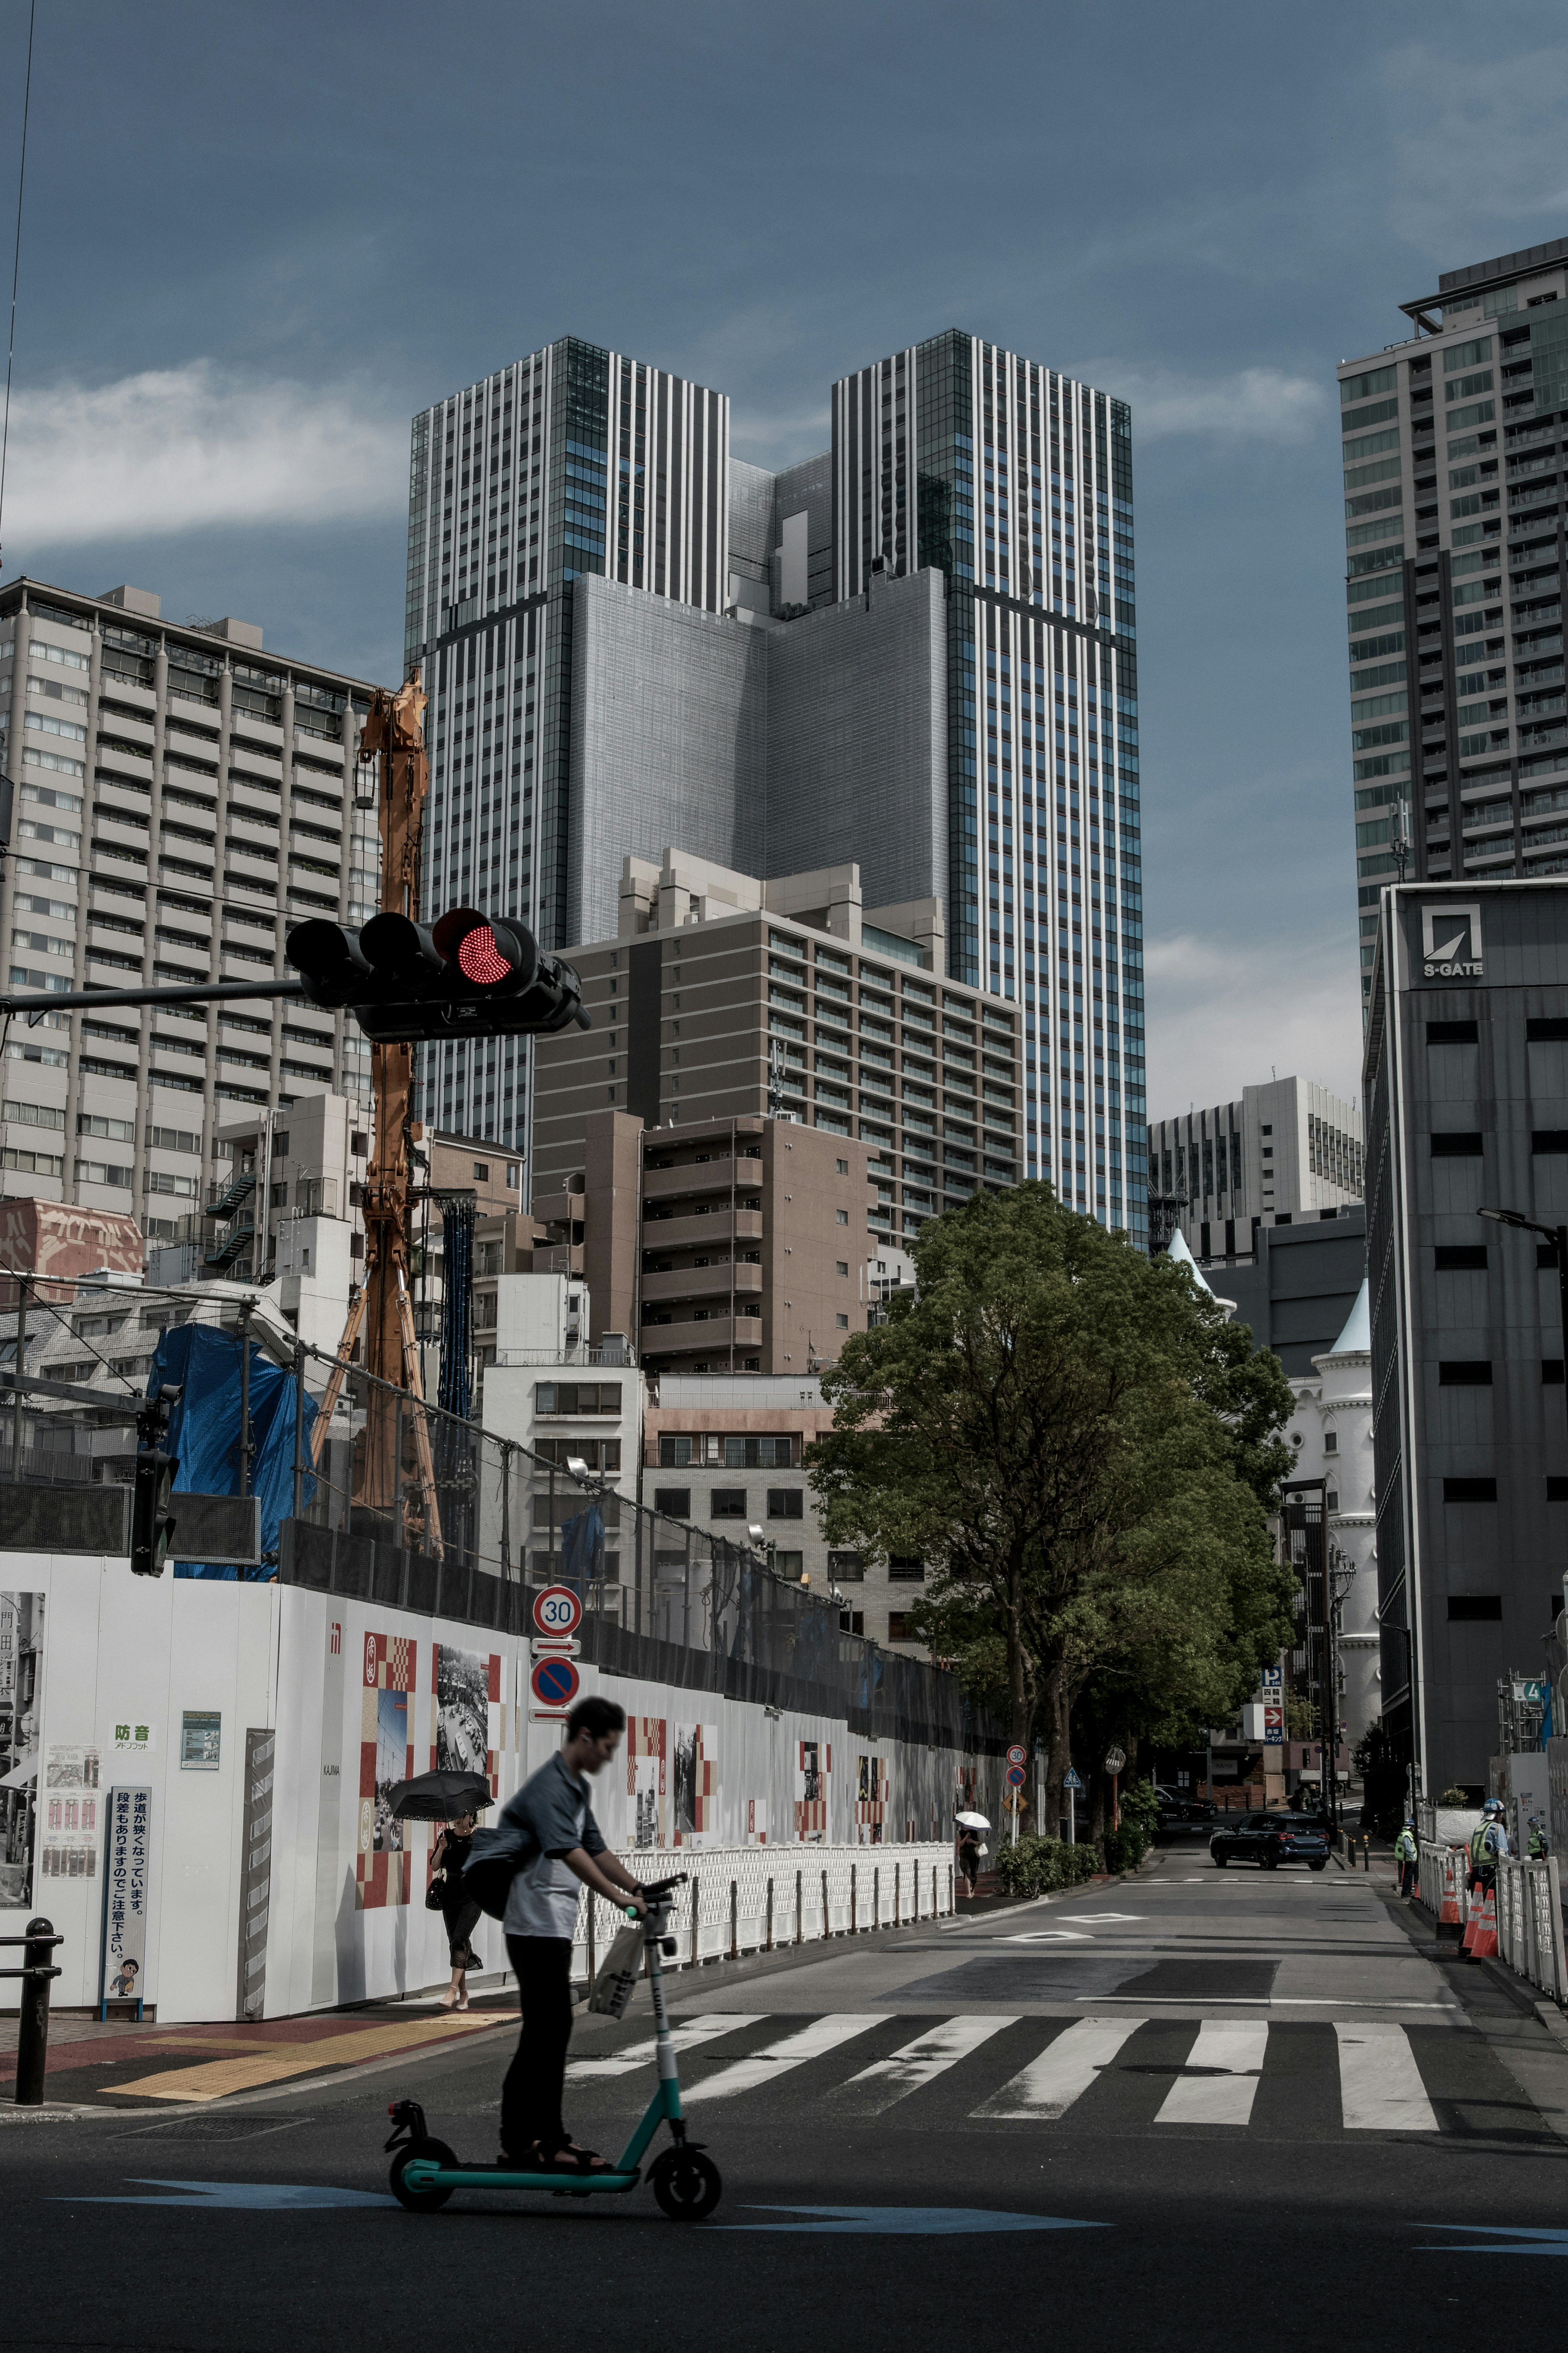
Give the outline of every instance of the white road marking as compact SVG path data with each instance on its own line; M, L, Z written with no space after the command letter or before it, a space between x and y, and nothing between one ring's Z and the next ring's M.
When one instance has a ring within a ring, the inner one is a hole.
M1057 1929L1046 1931L1015 1933L994 1940L1029 1944L1051 1941L1093 1941L1084 1930Z
M1001 2030L1016 2022L1011 2016L955 2015L853 2077L832 2095L835 2107L847 2107L861 2115L876 2115L944 2072Z
M727 2097L775 2079L805 2062L819 2056L883 2021L887 2013L826 2014L795 2032L732 2064L712 2077L681 2091L684 2106L694 2101Z
M1053 2040L1035 2060L972 2113L973 2116L1033 2121L1057 2120L1092 2085L1100 2071L1110 2064L1126 2041L1146 2021L1143 2018L1110 2020L1090 2018L1076 2021Z
M721 2037L765 2021L767 2014L710 2013L673 2025L670 2037L678 2054ZM613 2053L570 2063L566 2071L568 2080L599 2080L616 2077L655 2062L658 2042L652 2039L625 2047Z
M1179 2076L1158 2113L1155 2122L1247 2126L1266 2052L1268 2031L1268 2021L1204 2021L1186 2063L1187 2067L1223 2070L1223 2073Z
M1394 2022L1372 2021L1351 2023L1334 2021L1339 2052L1342 2123L1345 2128L1393 2131L1436 2131L1439 2128L1404 2027Z

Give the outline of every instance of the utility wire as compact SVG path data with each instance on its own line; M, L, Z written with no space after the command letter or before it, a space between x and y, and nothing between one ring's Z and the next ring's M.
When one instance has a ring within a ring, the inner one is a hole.
M13 1278L19 1284L18 1300L23 1296L21 1285L35 1286L35 1303L42 1307L68 1329L79 1345L88 1345L90 1354L111 1377L121 1381L131 1395L138 1398L141 1394L128 1377L115 1366L81 1334L73 1328L68 1316L50 1302L43 1298L37 1286L48 1277L40 1277L35 1270L23 1273L0 1258L0 1271ZM16 1368L18 1379L25 1375L25 1367L19 1361ZM21 1312L18 1306L18 1325Z
M30 105L30 79L36 15L36 0L31 0L21 147L7 366L3 427L0 427L0 524L2 526L13 370L26 148Z

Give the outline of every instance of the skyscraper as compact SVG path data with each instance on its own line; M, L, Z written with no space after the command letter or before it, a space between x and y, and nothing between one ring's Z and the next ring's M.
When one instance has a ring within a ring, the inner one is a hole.
M48 997L79 991L288 977L281 955L289 923L318 915L357 926L380 905L380 851L374 809L358 807L353 779L359 727L374 689L310 662L264 651L259 627L232 618L177 626L163 621L157 596L125 586L93 597L21 578L0 591L0 752L17 789L11 851L0 874L0 911L11 987ZM234 1173L219 1133L250 1112L286 1110L300 1091L369 1098L370 1051L351 1015L267 1001L47 1011L12 1022L4 1038L4 1145L0 1191L136 1214L149 1237L165 1239Z
M1563 479L1568 412L1568 237L1441 274L1436 293L1401 305L1414 331L1407 339L1339 368L1343 440L1351 702L1363 1001L1370 989L1379 892L1385 881L1549 876L1568 867L1568 726L1564 723L1562 609Z
M831 449L776 475L731 459L726 396L568 338L424 413L414 424L407 651L425 661L432 700L433 778L425 878L432 909L466 895L525 917L553 947L613 934L622 858L680 850L760 877L857 861L870 905L944 900L950 976L1021 1004L1027 1056L1026 1165L1089 1214L1144 1234L1142 952L1130 421L1125 405L975 338L951 331L842 378L833 390ZM530 1050L496 1042L431 1050L425 1112L527 1149Z

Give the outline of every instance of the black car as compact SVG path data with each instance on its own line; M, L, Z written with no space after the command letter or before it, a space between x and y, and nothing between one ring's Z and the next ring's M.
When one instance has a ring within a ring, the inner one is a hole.
M1213 1801L1191 1793L1155 1784L1159 1813L1159 1824L1163 1828L1170 1824L1206 1821L1214 1817L1215 1810Z
M1260 1868L1275 1869L1283 1862L1305 1862L1313 1872L1325 1870L1331 1851L1326 1828L1321 1820L1285 1811L1258 1811L1246 1814L1234 1825L1216 1830L1210 1841L1210 1852L1217 1867L1226 1867L1232 1860L1255 1862Z

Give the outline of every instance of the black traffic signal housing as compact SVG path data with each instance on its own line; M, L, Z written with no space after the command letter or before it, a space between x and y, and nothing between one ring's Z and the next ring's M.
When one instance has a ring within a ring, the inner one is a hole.
M137 1418L139 1447L133 1464L131 1566L133 1574L161 1577L175 1526L175 1515L172 1507L174 1481L179 1471L179 1459L163 1448L169 1409L181 1398L181 1388L171 1386L148 1401Z
M468 908L457 908L428 927L391 911L377 914L357 932L319 918L298 925L289 934L285 958L302 976L307 1002L323 1008L350 1008L364 1034L381 1042L555 1032L574 1021L587 1028L577 973L563 960L542 952L526 926Z

